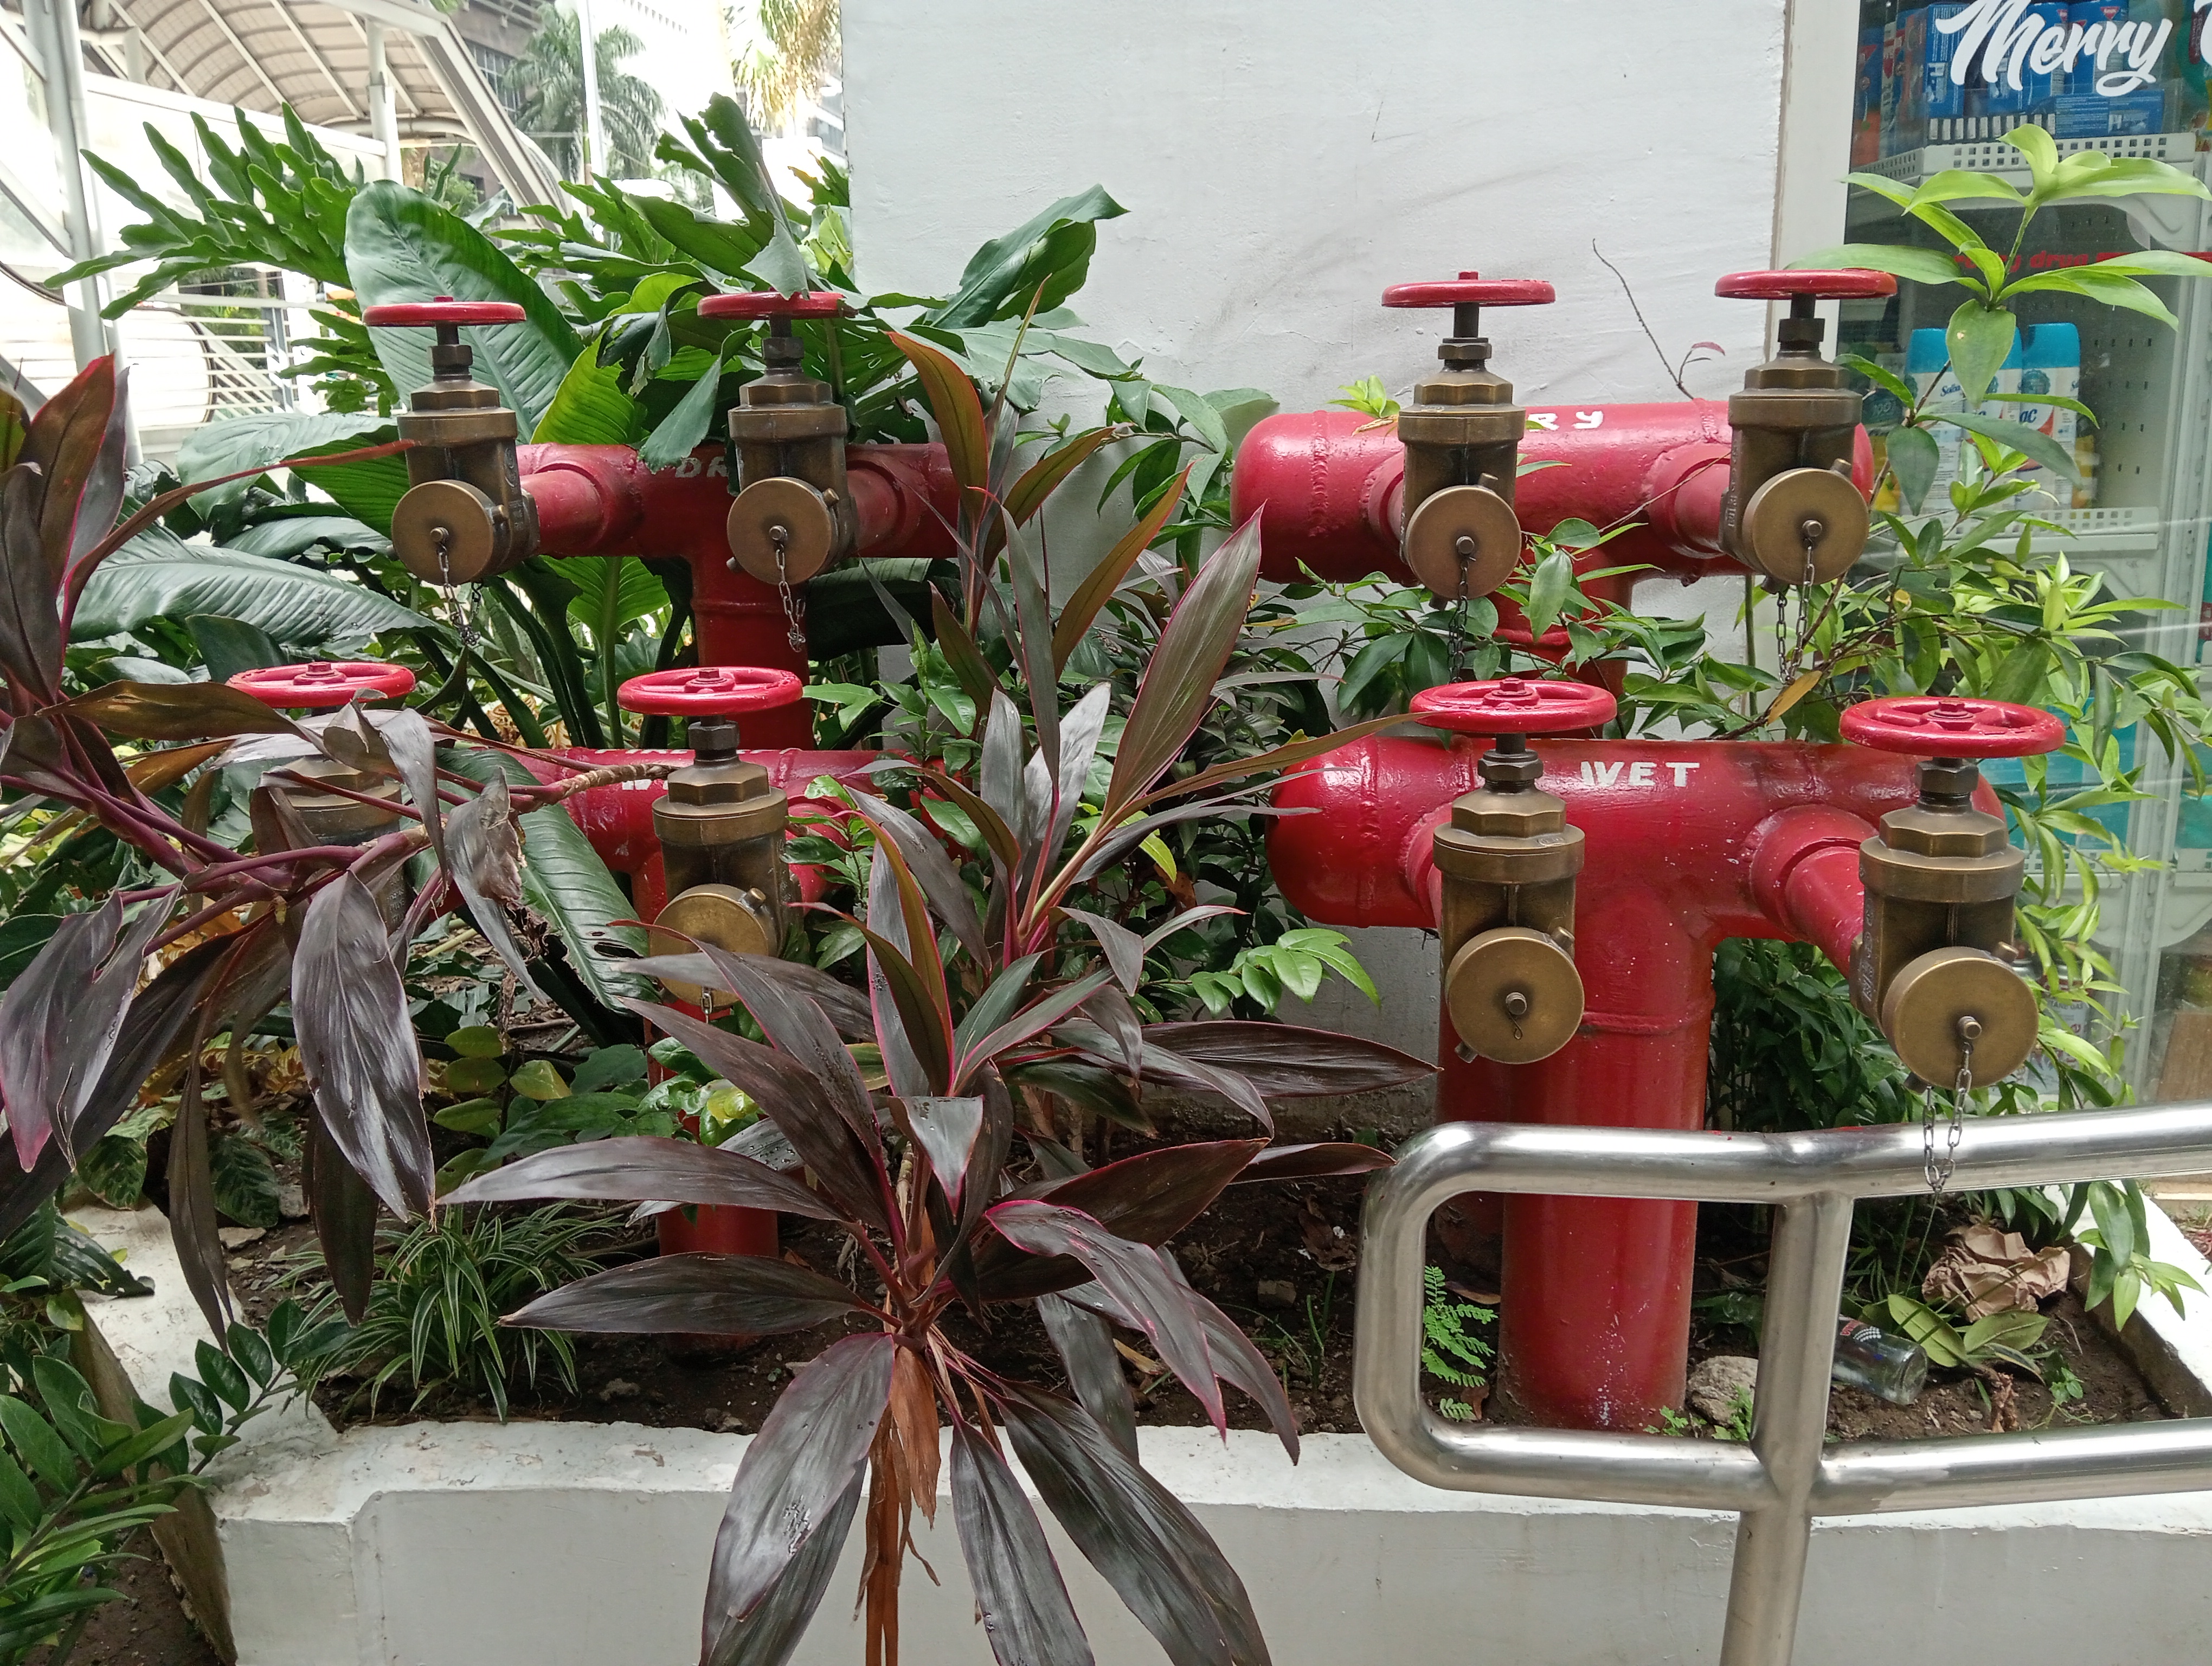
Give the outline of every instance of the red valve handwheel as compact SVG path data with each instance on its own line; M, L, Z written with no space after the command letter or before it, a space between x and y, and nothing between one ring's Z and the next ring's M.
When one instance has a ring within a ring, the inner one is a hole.
M787 296L772 290L758 292L733 292L702 297L697 309L700 317L748 319L818 317L836 316L847 308L842 296L832 291L806 291Z
M428 302L388 304L369 307L362 315L364 324L374 326L421 326L506 324L523 321L526 315L524 307L514 303L489 301L459 301L446 295Z
M313 662L252 669L229 677L227 684L277 709L332 710L349 703L359 694L401 698L414 689L417 678L410 668L379 660Z
M745 666L708 666L654 672L628 679L619 686L618 701L623 709L637 714L695 717L740 714L776 708L798 702L803 684L795 674L784 670Z
M1872 748L1923 757L1998 757L2034 755L2052 751L2065 741L2065 727L2058 717L2039 708L1989 700L1929 696L1895 696L1870 699L1849 707L1841 715L1839 728L1844 739Z
M1721 297L1765 301L1806 299L1856 299L1884 297L1896 294L1897 283L1893 275L1866 269L1748 271L1726 275L1716 282L1715 293Z
M1566 681L1543 681L1511 678L1449 684L1421 691L1412 699L1410 715L1429 727L1478 736L1546 733L1592 728L1610 720L1618 709L1613 696L1601 688Z
M1426 308L1465 306L1516 306L1553 303L1556 299L1554 289L1548 282L1530 279L1484 280L1474 271L1462 271L1456 280L1421 282L1393 285L1384 290L1381 304L1391 307Z

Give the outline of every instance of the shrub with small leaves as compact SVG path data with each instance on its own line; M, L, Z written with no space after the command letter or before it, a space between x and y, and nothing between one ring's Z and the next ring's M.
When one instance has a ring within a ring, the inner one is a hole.
M1493 1357L1492 1347L1472 1327L1493 1324L1496 1314L1480 1304L1454 1299L1443 1269L1432 1264L1424 1268L1423 1339L1419 1359L1424 1371L1446 1385L1462 1389L1487 1389ZM1441 1397L1437 1408L1446 1417L1462 1421L1476 1420L1476 1408L1461 1397Z

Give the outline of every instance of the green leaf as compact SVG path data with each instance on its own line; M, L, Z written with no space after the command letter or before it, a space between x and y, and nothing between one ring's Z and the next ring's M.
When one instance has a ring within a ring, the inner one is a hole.
M531 437L537 443L633 445L642 433L640 407L623 389L621 363L599 364L596 345L586 345L575 357Z
M203 1340L196 1345L194 1358L201 1381L232 1411L243 1411L254 1401L254 1390L240 1368L212 1342Z
M2056 142L2048 131L2039 126L2025 124L2004 135L2006 142L2021 152L2031 172L2032 185L2029 200L2037 203L2045 200L2053 185L2059 164Z
M1528 599L1524 610L1533 637L1540 637L1554 625L1572 590L1575 578L1572 553L1566 548L1554 549L1538 563L1530 580Z
M356 449L390 441L397 432L390 418L369 413L275 411L207 423L188 430L178 448L177 471L186 483L274 464L324 448ZM241 499L253 481L250 477L230 481L195 496L189 502L204 516Z
M157 525L139 534L94 569L72 621L72 639L82 642L127 631L155 618L215 615L256 627L285 647L307 649L335 639L370 635L394 629L436 629L432 620L351 581L307 566L253 556L216 546L184 543Z
M718 355L711 369L695 382L665 417L653 429L639 451L640 460L651 471L660 471L679 465L704 441L715 416L723 360Z
M2026 200L2019 191L1998 175L1990 173L1954 169L1942 171L1926 180L1907 200L1906 207L1928 203L1942 203L1971 198L1991 198L2021 205Z
M434 1113L431 1120L439 1126L454 1131L483 1136L495 1135L503 1127L503 1112L497 1100L490 1097L476 1097L461 1102Z
M2042 686L2049 664L2050 650L2043 641L2031 639L2020 641L2006 654L1987 690L1988 698L2016 703L2029 703Z
M43 1514L43 1506L34 1487L12 1457L0 1451L0 1516L21 1534L34 1527Z
M2078 467L2069 450L2038 428L2004 417L1964 412L1932 413L1932 417L1978 435L2024 454L2029 460L2065 478L2079 478Z
M110 1133L82 1154L76 1170L76 1178L86 1189L110 1207L125 1210L137 1209L143 1195L147 1165L147 1146L139 1140Z
M204 661L210 680L225 681L239 672L282 665L290 658L260 627L244 621L209 615L189 615L184 622Z
M14 1396L0 1396L0 1428L29 1468L41 1481L64 1492L76 1484L78 1460L51 1424L27 1402Z
M679 252L713 272L733 278L745 272L766 240L755 226L715 220L700 216L684 204L665 199L637 196L629 199L648 224Z
M981 246L969 259L954 295L931 316L931 322L957 329L1024 313L1035 295L1040 313L1056 307L1083 283L1096 243L1096 222L1120 216L1126 210L1099 185L1056 202L1021 227Z
M779 215L772 220L769 239L742 270L745 275L757 277L786 296L797 294L808 289L811 276L804 253Z
M243 1135L233 1134L212 1138L210 1147L210 1161L216 1204L221 1213L240 1225L274 1228L281 1223L278 1182L264 1151Z
M1866 268L1929 284L1970 283L1950 253L1904 246L1847 244L1819 250L1790 264L1796 269Z
M526 313L520 323L465 328L462 336L475 350L474 374L496 386L517 413L522 431L534 433L584 345L549 295L482 233L421 192L389 180L371 182L354 198L346 219L345 251L348 270L362 309L391 303L428 301L439 297L520 304ZM393 327L370 331L379 358L403 395L430 381L431 330Z
M1969 300L1955 311L1946 330L1946 344L1968 408L1978 404L2015 344L2017 321L2010 312Z
M612 922L635 918L635 909L566 809L553 804L518 818L524 837L523 879L526 903L556 928L574 970L595 998L615 1012L623 999L648 994L641 982L618 970L625 960L644 953L643 931ZM479 781L489 781L495 770L503 772L511 785L530 785L535 781L518 760L485 751L456 750L441 755L441 764ZM614 956L599 952L601 944L614 948Z
M1933 436L1921 427L1901 427L1893 430L1888 437L1887 453L1888 464L1897 479L1901 501L1907 511L1917 514L1932 485L1940 459L1940 449Z
M603 623L609 581L616 583L615 609L617 629L659 612L670 604L664 583L637 556L573 558L562 562L562 574L575 587L577 593L568 607L571 621L597 633Z
M542 1058L524 1063L510 1078L510 1085L518 1092L541 1102L548 1102L567 1097L570 1090L550 1062Z

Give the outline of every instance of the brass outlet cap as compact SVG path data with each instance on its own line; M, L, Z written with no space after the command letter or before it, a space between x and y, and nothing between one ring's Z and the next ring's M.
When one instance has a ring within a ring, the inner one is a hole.
M735 562L749 576L770 586L803 583L824 569L839 552L836 519L825 495L813 485L793 477L777 475L746 485L732 503L726 523L728 544Z
M1468 940L1454 957L1445 977L1445 1001L1458 1037L1477 1055L1508 1064L1528 1063L1550 1056L1574 1037L1586 1010L1583 982L1571 957L1547 934L1526 927L1505 926L1481 933Z
M762 892L718 883L691 887L669 901L647 931L648 954L673 955L691 952L689 939L732 952L774 956L781 946L775 939L769 901ZM710 994L726 1002L731 994L675 979L663 979L670 994L679 1000L703 1006Z
M502 543L499 513L485 493L464 480L438 480L411 486L394 508L391 535L393 550L411 574L428 583L440 584L476 581L498 571Z
M1401 540L1402 556L1418 581L1434 594L1446 599L1488 596L1507 581L1520 559L1523 536L1513 508L1499 494L1482 486L1457 485L1433 493L1418 505L1407 523Z
M1752 496L1741 518L1738 554L1767 576L1785 586L1806 584L1809 564L1811 582L1826 583L1842 576L1865 549L1870 526L1869 506L1850 478L1830 470L1807 467L1787 470L1766 481Z
M1952 1087L1970 1062L1969 1086L1988 1085L2014 1073L2026 1060L2036 1043L2038 1012L2034 994L2024 979L1996 958L1979 949L1954 945L1928 952L1908 963L1893 977L1881 1003L1881 1027L1902 1062L1918 1078L1938 1087ZM1970 1056L1965 1042L1967 1031L1973 1031Z

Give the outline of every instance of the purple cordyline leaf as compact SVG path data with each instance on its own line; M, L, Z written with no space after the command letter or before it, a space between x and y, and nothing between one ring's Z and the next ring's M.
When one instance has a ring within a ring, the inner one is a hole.
M669 1006L627 999L624 1005L691 1050L708 1067L754 1099L766 1116L780 1127L837 1208L839 1219L861 1220L887 1230L884 1177L880 1166L834 1107L822 1085L795 1060Z
M1214 686L1243 630L1260 562L1260 517L1255 512L1205 561L1169 618L1146 670L1123 730L1104 806L1109 825L1168 770L1215 699Z
M797 1648L825 1592L858 1509L863 1488L863 1477L857 1473L796 1556L793 1557L765 1599L747 1617L723 1626L701 1666L784 1666Z
M146 952L171 914L177 893L173 889L150 903L125 927L121 903L112 897L98 910L69 915L0 1000L0 1090L21 1168L30 1170L50 1137L58 1140L64 1156L75 1161L76 1124L113 1053Z
M430 1205L433 1164L422 1104L422 1067L400 973L386 947L386 924L372 893L349 872L326 884L305 909L293 962L291 1006L301 1052L318 1113L333 1144L385 1207L403 1220Z
M978 1037L957 1064L959 1086L979 1065L993 1060L1053 1026L1101 991L1110 987L1110 973L1098 970L1052 990L988 1034Z
M172 1126L167 1177L172 1237L186 1285L213 1333L225 1335L232 1314L225 1256L220 1242L198 1044L186 1057L177 1116ZM196 1043L205 1031L195 1031Z
M1311 813L1307 808L1279 809L1250 796L1268 790L1263 786L1189 802L1129 818L1094 846L1078 869L1071 884L1081 884L1113 867L1161 828L1195 821L1243 816L1272 817Z
M1299 1457L1299 1432L1297 1419L1273 1368L1229 1316L1191 1287L1174 1257L1164 1251L1163 1256L1177 1280L1183 1286L1206 1335L1215 1370L1220 1380L1243 1391L1261 1406L1293 1463ZM1074 1287L1059 1299L1133 1329L1142 1329L1133 1316L1125 1313L1103 1286L1093 1283ZM1099 1414L1085 1397L1085 1403L1096 1417Z
M1003 690L994 690L984 728L977 780L981 797L1018 842L1024 836L1022 775L1024 767L1022 726L1018 710Z
M1182 1055L1153 1040L1152 1026L1144 1032L1143 1055L1146 1073L1161 1080L1219 1093L1238 1109L1253 1116L1271 1135L1273 1131L1273 1118L1259 1091L1241 1073Z
M1056 796L1051 820L1042 844L1048 860L1055 857L1064 843L1083 797L1109 710L1113 685L1103 681L1088 691L1067 714L1061 727L1059 763L1055 776Z
M1148 1044L1165 1047L1186 1062L1236 1073L1268 1099L1343 1095L1410 1085L1435 1075L1436 1066L1378 1043L1350 1036L1285 1024L1223 1020L1155 1025L1145 1031Z
M1000 512L1018 629L1017 635L1030 696L1030 707L1040 755L1056 760L1061 750L1057 670L1052 654L1053 623L1049 604L1048 574L1033 544Z
M1143 519L1124 533L1077 588L1061 610L1054 628L1053 644L1055 671L1064 669L1078 644L1089 633L1095 618L1180 505L1189 471L1187 465Z
M1161 1243L1195 1219L1264 1145L1255 1140L1171 1146L1028 1189L1024 1195L1082 1212L1099 1221L1118 1237L1142 1244ZM977 1282L988 1300L1018 1299L1071 1287L1083 1281L1082 1264L1072 1258L1022 1256L987 1233L975 1244L975 1258Z
M899 1101L910 1128L954 1208L959 1207L975 1143L982 1127L984 1114L982 1097L979 1096L917 1097Z
M773 1408L741 1459L714 1547L706 1604L702 1654L716 1659L730 1627L757 1612L858 1475L888 1406L896 1341L885 1332L840 1340L804 1368Z
M1062 913L1088 927L1099 945L1115 978L1127 994L1133 995L1138 988L1145 955L1145 939L1114 920L1082 909L1063 905Z
M1100 1302L1108 1299L1096 1282L1077 1287L1066 1295L1048 1294L1037 1298L1037 1312L1068 1374L1069 1383L1085 1408L1128 1459L1137 1462L1138 1451L1133 1397L1104 1317L1079 1304L1084 1291L1097 1291Z
M1118 1067L1134 1082L1141 1084L1144 1052L1141 1020L1121 989L1109 984L1098 989L1082 1004L1081 1010L1096 1022L1115 1046Z
M928 768L915 768L915 772L925 787L939 794L969 815L982 836L992 855L999 882L1003 883L1021 867L1022 857L1018 836L1013 828L988 803L956 778Z
M877 1122L864 1078L828 1016L811 998L766 969L785 964L763 956L732 954L708 944L700 947L715 970L711 986L728 991L746 1008L772 1045L797 1061L821 1086L836 1110L866 1148L877 1148Z
M587 1276L538 1298L501 1322L509 1325L592 1333L763 1335L808 1329L866 1307L854 1292L823 1275L775 1258L738 1255L694 1253L668 1255Z
M1033 1485L1073 1542L1160 1645L1173 1666L1268 1666L1269 1655L1242 1582L1194 1516L1157 1481L1125 1456L1081 1409L1060 1396L1017 1388L1000 1406L1017 1455Z
M39 465L27 461L15 464L0 477L0 667L10 684L21 690L27 705L48 703L58 696L62 641L58 614L58 582L46 571L39 520L48 483Z
M1261 1151L1232 1183L1356 1176L1392 1165L1395 1159L1377 1147L1352 1142L1320 1142L1272 1146Z
M385 721L375 725L372 733L380 736L398 773L409 800L423 821L432 848L441 866L447 865L443 811L437 790L435 739L426 720L416 710L404 708L390 714ZM357 706L352 708L358 713L367 709Z
M648 1201L766 1209L819 1219L837 1219L838 1212L794 1179L726 1147L703 1146L694 1140L656 1135L625 1135L554 1147L472 1177L446 1196L447 1204L470 1204L551 1199Z
M32 417L0 504L0 664L43 704L58 697L65 629L61 594L71 568L88 553L113 525L124 489L125 432L124 375L110 356L90 363Z
M713 953L737 959L780 987L814 1002L830 1020L840 1037L846 1041L873 1043L872 1016L863 994L819 970L801 963L758 955L732 955L718 949ZM716 987L717 964L703 950L685 954L650 956L624 963L626 969L648 977L671 978L703 987Z
M474 923L520 986L538 1000L544 999L531 975L526 958L513 934L504 909L523 902L520 843L514 817L508 784L503 775L495 775L474 797L457 806L445 821L441 859Z
M1115 1237L1092 1216L1049 1202L1016 1200L999 1204L987 1211L986 1219L1016 1247L1042 1256L1070 1256L1082 1263L1125 1312L1137 1322L1158 1356L1194 1395L1214 1426L1225 1434L1225 1410L1201 1325L1188 1298L1190 1292L1172 1273L1159 1250Z
M979 1434L958 1421L953 1424L951 1483L956 1523L984 1630L998 1666L1090 1666L1094 1659L1036 1514L1005 1461Z
M309 1116L305 1179L308 1202L325 1265L349 1323L359 1324L365 1316L374 1278L378 1203L374 1194L349 1164L325 1129L319 1116Z
M978 967L989 965L990 958L972 898L959 873L938 841L915 818L896 806L849 786L848 790L865 818L882 836L894 842L933 909Z
M998 972L959 1020L953 1035L956 1055L969 1055L976 1038L997 1028L1018 1010L1034 972L1045 958L1042 952L1021 956Z
M248 734L286 734L295 729L292 721L251 695L222 683L145 684L118 680L67 702L62 709L110 734L136 739L172 742Z
M78 806L88 802L84 784L78 777L56 721L48 716L34 714L17 716L0 734L0 780L20 785L21 788Z

